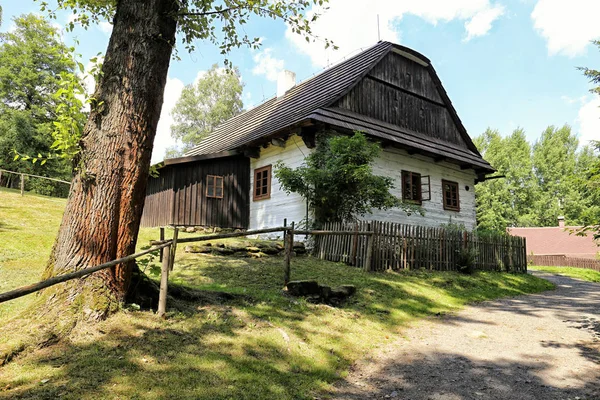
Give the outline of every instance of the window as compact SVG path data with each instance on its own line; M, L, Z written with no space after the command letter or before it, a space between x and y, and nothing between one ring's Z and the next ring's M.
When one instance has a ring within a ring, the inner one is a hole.
M460 211L459 194L459 187L457 182L453 182L444 180L442 180L443 204L445 210Z
M221 176L207 175L206 196L210 198L223 198L223 177Z
M254 185L253 200L259 200L266 199L270 198L271 182L271 165L263 167L254 170Z
M407 171L402 171L402 188L403 200L405 200L419 204L421 204L422 200L421 175L418 173Z

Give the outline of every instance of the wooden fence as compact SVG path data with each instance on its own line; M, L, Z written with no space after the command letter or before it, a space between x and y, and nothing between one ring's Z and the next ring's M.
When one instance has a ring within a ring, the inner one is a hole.
M18 177L19 187L22 196L24 195L26 178L33 178L56 182L70 185L71 182L59 179L24 173L11 171L3 169L0 169L0 186L2 186L3 179L2 181L3 174L7 177L5 186L10 188L16 185L16 183L12 177Z
M527 261L524 238L505 235L501 236L480 236L472 232L452 230L441 228L408 225L377 221L362 221L354 223L329 223L322 228L326 231L343 231L348 233L341 235L315 236L315 249L314 254L321 259L338 262L342 262L371 271L375 271L426 268L424 269L447 271L457 270L459 265L465 263L464 258L470 254L475 268L481 270L520 272L527 272ZM364 232L372 232L372 235L360 234Z
M570 267L591 269L600 272L600 260L572 257L568 257L564 255L528 255L528 262L530 265L543 266L549 266Z

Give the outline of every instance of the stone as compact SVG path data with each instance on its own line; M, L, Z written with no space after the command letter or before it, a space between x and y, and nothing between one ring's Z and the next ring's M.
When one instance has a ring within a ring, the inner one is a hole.
M321 300L326 302L331 296L331 287L329 286L324 285L320 285L320 292Z
M249 252L250 256L253 258L263 258L267 256L265 253L259 252Z
M221 255L225 256L234 254L234 251L228 248L222 247L212 247L211 249L213 254Z
M258 253L262 250L260 248L251 246L249 246L245 248L245 250L251 253Z
M321 291L320 287L317 281L313 280L304 280L300 281L290 281L287 285L288 293L293 296L301 296L316 295L320 297Z
M279 253L281 251L276 248L277 247L271 246L273 247L270 246L266 247L261 248L262 252L266 254L273 255L275 255Z
M186 229L185 227L185 232L188 233L194 233L196 231L195 227L187 227Z
M246 246L239 246L231 245L233 246L229 246L228 248L237 253L240 252L245 252L247 248Z
M225 248L225 244L223 243L218 243L216 246L220 248Z
M212 251L212 247L208 246L195 246L191 245L193 246L186 246L184 250L187 253L211 253Z

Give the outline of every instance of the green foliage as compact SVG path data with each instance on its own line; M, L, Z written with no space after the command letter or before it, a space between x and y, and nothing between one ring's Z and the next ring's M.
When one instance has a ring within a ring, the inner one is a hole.
M564 215L569 224L576 225L600 218L600 206L586 191L585 172L597 157L589 146L578 149L578 140L568 125L559 128L549 126L533 146L528 143L522 130L517 128L509 137L502 137L498 131L488 129L485 133L474 140L482 154L504 178L487 181L476 185L478 229L503 232L509 226L556 226L558 216Z
M63 117L68 110L71 115L79 113L79 121L85 119L79 110L73 111L73 103L65 103L64 94L56 95L64 89L64 82L67 76L74 82L76 64L73 59L72 50L63 44L55 28L47 21L37 15L29 14L20 16L14 19L15 29L10 32L0 34L0 124L0 168L32 174L49 176L69 180L70 168L68 161L57 158L52 148L56 140L53 135L57 123L62 124L67 122ZM26 190L33 190L40 194L65 195L68 189L67 185L34 180L27 182ZM4 177L3 184L9 183Z
M371 209L388 209L394 207L400 207L408 213L421 210L415 206L403 203L389 192L394 183L392 178L373 174L371 165L380 153L380 145L370 142L362 133L357 132L352 136L337 135L333 132L326 132L318 135L316 149L307 156L303 165L295 169L285 166L282 161L275 165L275 174L286 193L296 192L307 200L309 207L314 213L315 223L320 223L354 220L357 216L369 213Z
M187 85L183 90L180 97L172 110L172 115L175 123L171 127L171 135L182 142L185 150L189 149L195 146L221 123L242 112L243 108L243 103L241 98L243 87L238 69L226 70L218 68L215 63L208 72L195 83ZM172 157L179 155L171 150L168 155Z
M305 16L306 10L313 5L324 5L328 0L297 0L292 2L283 0L191 0L189 1L176 1L179 9L175 11L173 16L177 21L178 32L185 49L191 52L195 50L195 44L197 40L210 42L219 48L222 55L228 55L231 50L242 46L254 48L260 47L260 38L249 36L244 27L253 17L258 17L284 20L290 27L292 32L303 35L307 41L322 40L326 48L334 44L326 38L320 38L314 35L309 25L319 17L318 13L309 18ZM117 0L57 0L58 9L51 6L45 1L40 1L42 11L46 11L51 17L56 18L56 11L62 9L70 10L76 17L66 28L71 30L79 23L86 29L90 24L105 21L112 21L116 8ZM229 60L225 58L225 64L231 68Z

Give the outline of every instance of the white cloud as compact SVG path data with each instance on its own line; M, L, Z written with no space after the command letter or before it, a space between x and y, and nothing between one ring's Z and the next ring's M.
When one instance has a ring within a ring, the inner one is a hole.
M278 77L279 72L284 69L284 60L275 58L272 54L274 50L271 48L265 48L265 49L257 53L252 57L255 63L255 67L253 68L252 73L256 75L264 75L268 80L272 81L276 81Z
M484 35L491 29L492 23L504 13L504 8L487 0L423 0L419 1L409 0L372 0L367 2L362 0L330 0L327 5L329 9L314 7L306 14L310 18L316 13L322 14L320 18L311 25L314 34L322 38L331 39L341 50L335 53L330 49L324 49L324 42L309 43L302 37L292 32L290 28L286 31L286 37L303 52L310 56L314 65L324 66L353 51L375 44L378 40L377 15L379 15L380 39L395 42L400 42L400 33L396 23L405 15L415 15L434 25L440 22L448 22L454 20L465 21L466 36L467 40Z
M552 55L561 54L571 57L583 54L592 39L600 38L600 25L597 20L600 13L600 1L592 0L539 0L536 4L531 16L535 28L538 32L547 42L548 53Z
M467 35L466 39L467 41L475 37L485 35L491 28L494 21L504 14L504 6L495 6L493 7L484 9L473 16L469 21L465 22L465 28Z
M104 33L108 35L110 35L112 32L113 27L111 23L106 21L104 21L99 23L98 28Z
M583 103L578 113L577 122L579 125L579 136L580 144L583 145L589 144L589 140L600 140L600 97L595 96L590 100Z
M160 118L158 123L157 132L154 142L154 146L152 156L152 163L154 164L163 160L167 148L177 145L176 140L171 137L170 130L170 126L174 123L171 113L173 108L180 96L181 92L184 87L184 83L180 80L176 78L172 78L168 77L164 93L164 98Z

